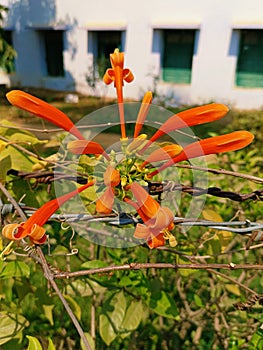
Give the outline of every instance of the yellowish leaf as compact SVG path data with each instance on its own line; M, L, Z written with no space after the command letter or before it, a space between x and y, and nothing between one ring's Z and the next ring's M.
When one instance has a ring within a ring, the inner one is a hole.
M217 222L222 222L223 220L221 216L215 211L210 209L206 209L202 211L202 214L205 220L207 220Z
M236 296L240 296L241 295L240 292L239 286L238 286L234 284L226 284L225 286L228 291L236 295Z

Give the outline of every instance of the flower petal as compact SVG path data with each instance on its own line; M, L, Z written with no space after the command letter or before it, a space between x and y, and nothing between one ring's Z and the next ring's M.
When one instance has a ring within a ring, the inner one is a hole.
M139 184L135 182L128 186L133 194L139 205L139 209L150 219L154 217L159 209L160 207L159 203L153 198L149 195L147 191L140 185Z
M104 174L104 182L106 186L117 186L120 182L120 175L119 171L115 169L110 165L109 165L106 170Z
M167 207L160 207L156 215L155 220L153 223L148 226L154 231L160 231L169 227L170 230L171 228L171 222L172 224L174 220L174 216L171 210Z
M66 114L44 101L32 95L27 93L20 90L12 90L6 94L8 101L13 105L17 107L33 114L44 119L65 130L69 132L73 135L80 139L84 139L83 135L80 132Z
M246 131L236 131L231 133L223 135L213 137L209 138L196 142L190 144L184 147L183 151L179 155L175 157L147 176L150 178L157 174L159 172L176 163L189 159L211 154L217 154L225 152L237 150L245 147L253 141L254 137L250 132Z
M151 234L151 230L145 225L138 223L136 226L134 234L134 237L138 239L143 239L147 240L147 239L150 235Z
M21 239L16 237L17 233L20 230L18 229L23 227L22 226L23 223L18 224L16 223L10 223L12 224L8 224L3 227L2 232L3 237L7 238L7 239L12 240Z
M158 234L160 235L154 236L156 235L151 235L151 239L147 241L147 245L148 245L150 249L152 249L156 248L160 246L164 246L165 244L165 240L163 236L163 233Z
M137 118L135 126L134 134L134 138L137 138L143 126L145 120L147 116L153 96L151 91L149 91L145 93Z
M114 202L114 195L113 190L111 187L107 187L105 192L97 199L96 204L96 212L100 214L110 214L112 211L113 206Z
M71 153L76 154L100 154L104 155L106 159L110 160L110 158L106 153L103 147L99 144L95 142L86 140L75 140L68 143L67 148Z
M124 69L124 53L119 51L118 49L115 49L113 54L110 54L110 58L112 69L108 69L105 74L103 78L104 81L107 85L114 81L114 86L116 89L117 97L119 112L121 132L121 139L126 140L125 120L124 116L123 95L123 90L124 80L129 83L133 80L133 75L129 69Z
M213 103L214 104L210 104L189 109L179 113L172 116L165 122L162 125L159 129L151 138L148 143L141 151L142 152L146 150L151 144L153 142L163 135L172 131L196 125L204 124L205 123L212 122L221 118L225 116L229 110L225 105Z
M141 166L141 168L145 167L148 163L160 162L161 161L168 160L175 157L183 151L183 148L179 145L175 144L171 144L157 149L150 154Z

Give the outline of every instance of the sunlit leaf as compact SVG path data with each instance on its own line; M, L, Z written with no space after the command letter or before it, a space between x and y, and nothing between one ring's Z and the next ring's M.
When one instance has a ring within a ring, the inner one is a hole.
M199 295L195 294L194 295L194 301L197 306L201 308L205 306L204 305L202 301L202 300Z
M20 171L28 171L28 172L32 170L32 166L37 162L37 158L28 155L19 150L15 147L11 145L8 145L0 154L0 159L2 159L8 156L10 156L11 160L11 165L12 169Z
M28 336L27 337L29 341L29 344L27 350L43 350L43 349L39 341L36 337Z
M233 234L231 232L227 231L220 231L216 234L219 239L219 241L221 245L221 252L224 252L228 246L229 244L232 240Z
M1 159L0 160L0 182L5 182L7 173L11 168L11 159L10 155L7 155L7 156Z
M126 300L124 295L122 291L113 296L109 301L110 302L105 303L100 316L100 324L99 328L100 330L100 334L105 343L108 345L116 338L118 334L121 330L121 326L125 316L126 308Z
M122 328L126 331L132 331L136 329L139 325L141 321L143 314L143 310L142 303L141 301L137 302L138 301L132 301L127 310L123 321L121 327Z
M94 340L91 336L90 334L85 332L86 333L84 333L90 346L92 350L95 350L95 344ZM84 344L82 338L80 341L81 348L82 350L86 350L86 346Z
M81 265L81 268L86 269L93 269L100 268L108 266L109 265L105 262L100 260L90 260L92 261L87 261Z
M182 268L181 268L179 270L180 275L186 277L192 274L197 272L196 270L187 268L186 269ZM178 264L190 264L190 263L189 259L185 258L185 257L178 255L176 258L177 265Z
M101 314L99 317L99 329L100 335L104 342L109 346L112 342L117 336L110 321L108 316L104 314Z
M112 313L110 313L110 318L114 325L117 330L119 330L123 321L125 315L126 309L126 300L123 292L118 292L120 293L115 294L110 304L114 307L114 309Z
M82 313L80 305L70 296L68 295L64 295L64 297L68 303L71 308L73 312L79 321L81 318L81 313Z
M261 350L263 347L263 331L260 327L256 332L251 339L250 343L253 347L253 349L257 350Z
M179 315L178 314L178 310L174 300L164 291L158 291L156 292L152 292L148 301L148 306L156 313L162 316L169 318L178 319Z
M207 220L217 222L222 222L223 220L221 216L215 211L210 209L206 209L202 211L202 214L205 220Z
M49 337L48 339L48 343L49 341L47 350L56 350L54 345L51 339Z
M43 307L44 313L46 317L49 321L52 327L54 325L53 314L53 310L55 306L56 305L43 305Z
M210 244L212 247L212 254L215 254L220 252L224 252L225 250L228 246L232 239L232 233L228 231L223 230L221 231L217 231L216 235L219 240L220 246L221 244L221 249L219 252L219 246L217 241L211 241ZM215 211L210 209L206 209L202 211L202 212L204 219L211 221L218 222L223 222L223 220L221 216Z
M6 263L5 263L2 270L0 274L0 278L7 278L14 277L18 278L21 277L29 277L30 273L30 269L28 265L25 263L21 261L11 261Z
M95 344L94 340L89 333L84 333L91 348L91 350L95 350ZM80 342L81 350L85 350L87 349L85 345L84 344L82 339L80 339Z
M14 314L1 314L0 312L0 345L1 345L7 342L12 339L19 333L27 326L28 326L28 322L23 316Z
M241 295L240 290L238 285L232 284L225 284L225 288L230 292L238 296L240 296Z

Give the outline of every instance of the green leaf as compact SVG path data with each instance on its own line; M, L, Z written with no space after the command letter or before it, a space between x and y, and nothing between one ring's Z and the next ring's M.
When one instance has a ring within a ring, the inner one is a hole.
M100 335L103 340L105 343L108 347L117 336L110 321L108 316L104 314L101 314L99 317L99 329Z
M118 334L121 330L121 326L123 322L126 310L126 300L124 295L122 291L113 296L109 301L105 303L100 316L100 323L99 327L101 336L104 342L108 345L110 345L112 341L116 338Z
M14 314L0 314L0 345L1 345L7 342L12 339L19 333L27 326L28 326L28 322L23 316Z
M125 314L126 310L126 300L124 295L122 291L116 294L115 294L110 303L114 308L113 312L109 313L110 317L111 320L117 330L120 330Z
M30 275L30 269L29 267L26 263L18 261L12 261L6 263L0 274L0 278L7 278L14 277L18 278L21 277L27 277L27 279Z
M29 336L25 336L29 339L29 344L27 350L43 350L43 349L40 343L36 337Z
M88 261L82 264L81 267L81 268L86 269L92 269L104 267L108 266L109 265L105 262L100 260L91 260L93 261Z
M252 346L253 344L253 349L257 350L261 350L263 347L263 331L260 327L252 337L250 342L251 344Z
M9 169L10 171L11 165L11 157L8 155L0 160L0 182L5 182L6 176Z
M81 308L77 302L70 296L68 295L64 295L64 297L68 303L71 308L73 312L79 321L81 318Z
M179 271L180 275L186 277L194 273L196 273L196 270L192 269L188 269L180 268ZM190 263L189 259L186 258L182 256L177 255L176 260L177 264L190 264Z
M201 308L205 306L204 305L201 298L198 296L200 295L194 294L194 301L197 306Z
M236 295L236 296L240 296L241 295L240 290L238 285L232 284L225 284L226 289L230 292Z
M156 292L152 292L148 301L148 306L156 313L162 316L169 318L178 319L179 316L177 307L173 299L166 292L162 291L158 291Z
M51 339L49 338L48 337L48 342L49 342L47 350L56 350L54 345Z
M91 336L90 334L85 332L86 333L84 333L90 346L92 350L95 350L95 344L94 340ZM86 348L84 344L82 338L80 341L81 348L82 350L86 350Z
M12 169L20 171L32 171L32 166L38 161L37 158L30 156L17 149L13 146L9 145L5 150L1 152L0 156L0 160L8 156L10 156L11 160L11 165Z
M44 313L46 317L49 321L52 327L54 325L53 314L53 310L55 306L56 305L43 305L43 307Z
M124 331L132 331L136 329L139 325L141 321L143 314L143 310L142 303L141 301L137 302L138 301L132 301L127 310L123 321L121 327L122 327Z

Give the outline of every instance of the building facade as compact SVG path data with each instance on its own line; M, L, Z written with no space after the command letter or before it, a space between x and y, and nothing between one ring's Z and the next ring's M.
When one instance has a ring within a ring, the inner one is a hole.
M98 81L109 64L108 55L116 47L125 52L125 64L135 73L135 83L125 86L125 97L138 100L146 90L154 90L156 94L171 103L179 104L201 104L213 101L225 103L233 107L246 109L263 107L263 2L259 0L143 0L95 0L6 0L1 2L10 9L5 20L5 31L17 52L13 71L8 75L11 85L38 87L81 92L81 93L114 96L113 87L106 87Z

